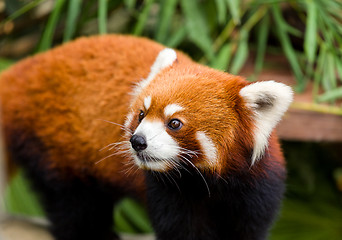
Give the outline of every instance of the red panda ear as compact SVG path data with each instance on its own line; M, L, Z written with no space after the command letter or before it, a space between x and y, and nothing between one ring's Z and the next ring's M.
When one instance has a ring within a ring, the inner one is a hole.
M261 158L268 145L268 139L273 129L279 121L288 108L293 98L293 92L291 88L283 84L272 81L267 81L263 82L258 82L248 85L240 90L240 96L242 96L246 104L254 113L253 119L255 124L254 135L254 148L252 158L252 165L256 161Z
M166 48L159 52L159 53L155 61L151 67L150 73L149 74L147 78L138 83L135 90L134 94L135 96L139 94L143 88L145 88L154 78L159 72L168 67L172 65L177 59L177 54L174 50L169 48Z

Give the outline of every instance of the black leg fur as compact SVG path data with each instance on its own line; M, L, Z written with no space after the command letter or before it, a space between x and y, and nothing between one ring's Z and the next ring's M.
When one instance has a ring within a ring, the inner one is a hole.
M205 177L210 190L210 196L201 176L195 173L190 174L184 170L181 178L177 178L177 174L174 174L174 180L169 182L166 178L163 182L159 180L162 176L157 176L155 174L147 174L148 192L147 191L150 216L156 232L158 240L222 240L226 239L235 240L263 240L267 238L269 229L278 210L284 189L284 184L282 179L277 175L270 172L268 178L253 179L247 174L231 175L223 180L222 178Z
M14 140L10 145L12 154L17 163L22 166L33 184L33 188L38 192L47 216L51 223L51 231L56 240L113 240L119 237L112 231L113 215L112 217L114 201L120 198L109 192L115 192L115 189L108 189L94 179L89 178L80 180L76 178L61 176L57 171L53 172L49 171L47 172L44 167L47 163L44 155L46 152L43 145L40 140L32 135L24 135L21 133L17 133Z
M113 215L113 199L108 195L92 187L88 187L81 183L69 183L69 186L64 186L57 190L59 191L44 190L40 189L46 212L48 217L52 223L51 231L57 240L88 239L104 239L108 240L119 239L111 232Z

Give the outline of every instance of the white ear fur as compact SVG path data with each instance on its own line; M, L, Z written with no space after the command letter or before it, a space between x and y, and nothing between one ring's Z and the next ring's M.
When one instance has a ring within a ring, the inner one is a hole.
M254 148L252 158L252 165L259 159L261 158L265 150L268 146L268 139L273 129L279 121L288 108L293 99L293 91L289 86L272 81L266 81L264 82L259 82L253 83L241 89L240 94L244 99L247 105L254 113L255 126L254 133Z
M169 48L166 48L159 52L159 53L155 61L151 67L151 70L147 78L143 80L139 83L138 84L134 92L134 95L137 96L141 91L143 89L150 83L159 72L167 67L171 66L176 60L177 59L177 55L175 51L174 50Z

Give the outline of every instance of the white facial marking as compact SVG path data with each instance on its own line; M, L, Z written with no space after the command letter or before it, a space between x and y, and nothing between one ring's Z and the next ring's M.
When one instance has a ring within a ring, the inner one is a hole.
M254 117L255 122L254 139L254 148L252 158L252 165L259 159L261 158L265 150L268 146L268 139L273 129L280 120L282 116L288 108L293 98L293 92L291 88L283 84L272 81L267 81L263 82L257 82L249 85L245 87L240 90L240 95L245 99L247 107L250 107L255 114Z
M177 58L177 54L174 50L169 48L166 48L159 52L159 53L155 61L151 67L151 70L147 78L141 81L136 87L133 93L134 96L137 96L145 87L149 85L149 84L155 77L159 72L166 68L170 66L175 62Z
M207 162L202 164L198 164L199 167L209 166L214 169L217 164L217 149L215 146L215 145L211 139L202 131L198 131L197 133L196 131L196 137L200 144L201 144L201 148L206 158Z
M177 104L171 104L167 105L164 109L164 113L165 117L169 117L176 113L177 112L184 110L184 108Z
M167 160L159 160L154 162L150 161L142 162L136 155L132 155L134 156L134 161L137 166L143 169L150 169L150 170L162 172L168 170L169 168L167 167L171 165L170 164Z
M136 164L141 167L147 168L152 170L161 171L169 169L173 164L173 166L177 165L179 161L178 157L180 148L177 142L166 132L166 128L161 121L151 121L147 119L143 119L143 120L138 127L134 133L135 134L143 136L146 138L147 148L141 152L145 157L147 161L141 161L132 148L131 150L133 153Z
M151 96L149 96L145 98L144 101L144 106L147 111L150 107L151 105Z
M133 111L132 113L131 111L128 115L127 113L126 119L124 125L126 128L129 127L133 119L134 115Z
M128 130L128 128L131 124L133 120L134 116L134 114L135 113L131 112L127 114L126 119L124 124L125 136L127 137L131 136L130 130Z

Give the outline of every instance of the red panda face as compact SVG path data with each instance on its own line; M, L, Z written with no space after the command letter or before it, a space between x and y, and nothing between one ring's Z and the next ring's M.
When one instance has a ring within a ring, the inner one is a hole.
M272 99L271 110L276 98L271 90L262 94L254 92L255 88L244 90L249 83L238 77L216 71L193 63L178 61L176 53L170 49L164 49L159 55L151 70L150 75L137 86L134 92L131 107L132 111L128 114L125 126L131 133L126 136L130 143L130 151L135 164L143 169L162 172L185 167L194 167L204 170L219 171L230 166L229 159L239 155L248 154L253 151L254 146L261 147L255 155L260 156L268 143L263 142L262 136L266 135L267 139L273 127L268 123L261 124L267 133L258 133L256 124L258 120L256 116L260 117L259 112L267 111L266 106L254 109L259 103L260 107L263 102L260 98ZM250 100L257 105L248 105Z
M144 88L137 91L125 124L132 134L128 136L130 143L130 148L135 164L144 169L156 171L165 171L186 166L195 167L212 171L221 166L218 148L218 144L224 133L228 135L233 132L236 125L237 114L235 109L238 101L238 91L245 82L241 80L237 81L238 85L233 84L231 88L227 87L227 75L223 73L211 73L207 76L198 73L198 65L194 68L182 66L180 62L176 62L166 70L156 76L148 85L142 84Z
M131 149L134 160L137 165L142 168L157 171L165 171L176 168L180 168L185 165L198 165L203 153L208 155L208 158L214 162L217 157L217 150L215 144L207 135L203 129L211 120L207 122L202 122L200 117L196 117L197 113L191 107L191 102L181 101L181 99L172 102L172 99L161 99L160 94L143 96L143 100L137 106L129 128L133 134L130 138ZM203 144L203 150L200 149Z

